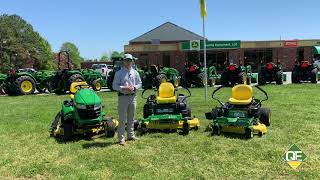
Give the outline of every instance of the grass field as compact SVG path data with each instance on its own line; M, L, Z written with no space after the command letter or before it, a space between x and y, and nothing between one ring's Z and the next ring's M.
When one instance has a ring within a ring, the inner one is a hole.
M268 85L263 88L269 93L270 99L263 105L272 109L272 120L268 134L261 138L255 137L250 140L223 136L217 137L211 137L208 132L204 132L205 128L209 121L205 120L204 114L217 104L211 99L206 106L203 102L203 89L192 89L193 97L189 99L193 114L200 118L202 127L196 132L192 131L188 136L182 136L175 133L168 134L160 133L147 134L138 141L130 143L125 148L115 144L116 139L97 138L90 141L84 140L68 143L59 143L49 136L48 129L55 114L59 111L61 102L68 97L51 95L37 96L0 97L0 179L7 178L35 178L58 179L219 179L302 179L320 179L320 169L320 86L307 84L287 85L280 86ZM297 170L293 170L281 157L292 144L297 144L307 156L306 160ZM117 99L115 93L108 92L99 94L104 102L106 112L112 116L117 117ZM139 97L139 104L137 110L137 118L141 118L144 101ZM228 98L230 89L225 89L218 94L225 102Z

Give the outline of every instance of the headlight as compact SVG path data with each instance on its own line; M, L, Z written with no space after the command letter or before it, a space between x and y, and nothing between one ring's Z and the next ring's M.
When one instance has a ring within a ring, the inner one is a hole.
M78 109L86 109L86 105L81 104L77 104L76 107Z

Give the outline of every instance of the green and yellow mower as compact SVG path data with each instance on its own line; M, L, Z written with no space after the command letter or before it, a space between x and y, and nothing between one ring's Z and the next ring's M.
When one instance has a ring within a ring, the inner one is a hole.
M263 93L266 97L265 99L261 100L254 98L253 94L253 90L251 86L244 84L240 84L233 87L232 90L231 97L227 103L223 103L218 99L214 97L214 94L224 86L219 87L215 90L212 95L213 99L219 102L220 106L214 108L209 112L205 114L207 119L214 121L209 125L212 131L212 135L219 135L223 132L227 133L242 134L246 138L252 138L254 134L261 136L267 132L267 126L270 126L271 114L270 109L262 107L262 102L268 100L268 96L266 92L258 86L254 86Z
M67 141L72 139L76 135L82 135L85 137L90 139L92 136L104 133L108 137L113 137L115 133L116 128L119 122L112 118L105 118L106 114L103 110L102 102L100 98L95 91L90 88L86 82L75 82L71 84L70 91L71 95L71 100L65 100L62 104L62 109L58 112L51 125L50 130L50 135L54 137L61 137Z
M148 97L143 109L143 119L139 121L138 130L141 134L143 134L150 130L155 130L168 131L166 132L181 130L183 135L187 135L190 129L198 130L200 126L199 120L191 115L191 109L187 102L187 98L191 97L191 93L189 89L185 88L189 93L188 97L183 94L176 94L177 88L175 88L173 84L169 82L162 82L156 91L156 93ZM145 98L143 96L146 91L147 90L143 90L142 97Z

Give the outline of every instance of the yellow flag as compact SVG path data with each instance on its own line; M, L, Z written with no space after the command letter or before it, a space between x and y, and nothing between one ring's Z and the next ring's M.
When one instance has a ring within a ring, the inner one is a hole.
M200 2L200 12L201 10L200 14L201 12L201 17L204 18L207 16L206 7L206 1L204 0L199 0Z

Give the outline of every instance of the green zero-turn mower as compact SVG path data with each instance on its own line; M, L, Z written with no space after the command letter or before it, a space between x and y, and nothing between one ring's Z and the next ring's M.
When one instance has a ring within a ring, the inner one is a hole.
M279 61L276 64L272 62L268 62L268 63L262 66L259 72L258 77L258 83L259 85L263 85L267 83L271 83L275 81L276 83L276 84L280 85L283 84L283 71L282 66Z
M138 130L142 136L144 134L149 130L154 130L173 131L182 130L182 135L187 135L190 129L197 130L200 126L199 120L191 115L191 109L187 102L187 98L191 97L191 93L189 89L185 88L189 93L188 97L183 94L176 94L177 88L175 88L173 84L169 82L162 82L159 87L156 91L156 94L151 95L144 99L148 99L143 109L143 119L139 121ZM142 98L146 91L146 89L142 92Z
M76 135L84 135L84 137L89 138L95 135L103 133L108 137L113 137L115 133L116 128L119 122L112 118L105 118L106 114L103 110L102 102L100 98L95 91L90 88L86 82L76 82L71 84L71 90L70 88L71 96L71 100L65 100L62 104L62 109L58 112L51 125L50 130L50 135L54 137L62 137L65 141L70 140Z
M213 108L211 112L205 113L207 119L214 121L211 124L212 135L220 135L222 131L228 133L243 134L247 138L252 138L254 134L261 136L267 132L267 128L270 124L271 117L271 113L270 109L262 107L262 102L268 100L268 96L266 92L258 86L254 86L263 93L266 97L265 99L261 100L254 98L253 94L253 90L251 86L244 84L240 84L233 87L232 90L231 97L227 103L223 103L218 99L214 97L214 94L224 86L219 87L213 92L212 97L215 100L219 102L220 106Z
M57 94L57 95L64 94L71 89L70 88L70 87L73 82L78 82L85 81L83 75L80 70L72 70L71 66L71 62L69 53L66 51L62 51L58 53L58 67L59 69L51 79L49 85L48 90ZM61 66L61 57L62 53L65 53L67 56L68 63L67 61L68 68L66 69L62 69Z

